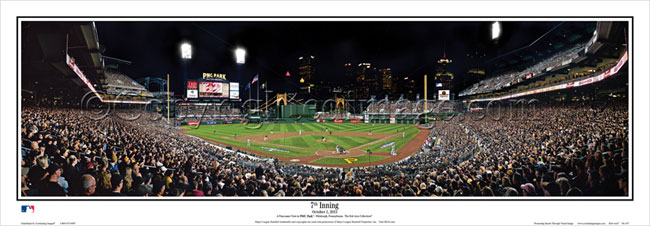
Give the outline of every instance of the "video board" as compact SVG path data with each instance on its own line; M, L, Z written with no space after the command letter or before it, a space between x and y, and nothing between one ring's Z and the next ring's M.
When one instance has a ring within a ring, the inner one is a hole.
M202 98L228 98L229 96L229 83L217 82L200 82L199 85L199 97Z

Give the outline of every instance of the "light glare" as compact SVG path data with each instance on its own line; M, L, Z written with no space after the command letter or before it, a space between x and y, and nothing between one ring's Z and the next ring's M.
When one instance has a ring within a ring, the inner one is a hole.
M236 62L236 63L240 64L244 64L245 63L245 59L246 51L244 49L240 48L239 48L235 50Z
M191 45L187 43L183 43L181 46L181 55L183 59L191 59L192 51L192 47Z
M494 22L492 25L492 39L496 39L500 36L501 30L500 23L498 22Z

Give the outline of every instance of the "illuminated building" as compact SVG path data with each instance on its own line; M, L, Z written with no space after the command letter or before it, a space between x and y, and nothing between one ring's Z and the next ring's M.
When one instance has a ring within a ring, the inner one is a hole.
M453 62L451 60L446 58L446 53L444 53L443 58L438 60L437 62L434 79L433 89L435 92L433 93L438 93L438 90L448 90L447 92L453 90L453 81L454 77L453 73L447 71L447 65Z
M312 82L312 79L315 78L316 69L315 66L315 57L313 56L302 56L298 58L298 70L299 74L298 79L303 79L308 83Z
M303 94L310 95L314 92L315 83L314 79L316 78L315 57L310 55L311 56L300 56L298 59L298 76L296 77L299 83L300 89Z
M392 77L392 73L391 68L383 68L378 70L381 76L382 82L382 89L384 92L388 92L391 90L392 86L392 82L393 78Z

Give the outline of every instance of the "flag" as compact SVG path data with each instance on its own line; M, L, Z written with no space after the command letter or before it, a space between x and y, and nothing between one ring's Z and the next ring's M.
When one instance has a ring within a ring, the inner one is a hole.
M250 88L251 82L250 84L249 82L245 88L245 90L251 89Z
M254 84L257 80L258 82L259 76L259 74L256 74L256 75L253 79L251 83L252 84Z

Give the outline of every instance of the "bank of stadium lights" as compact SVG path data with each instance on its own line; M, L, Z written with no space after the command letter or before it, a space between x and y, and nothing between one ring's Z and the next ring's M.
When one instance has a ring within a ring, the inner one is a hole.
M182 59L191 59L192 51L192 46L188 43L185 43L181 44L181 55Z
M493 40L498 39L501 33L501 26L499 22L497 21L492 24L492 38Z
M239 64L243 64L245 63L245 59L246 51L242 48L237 48L235 51L236 63Z

